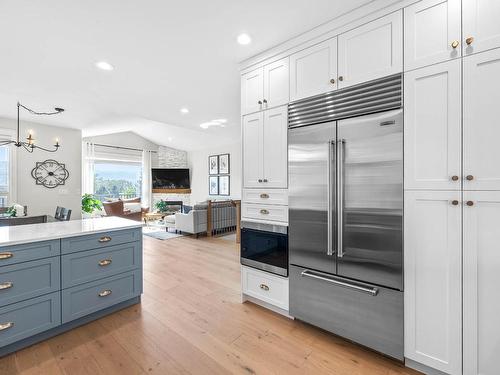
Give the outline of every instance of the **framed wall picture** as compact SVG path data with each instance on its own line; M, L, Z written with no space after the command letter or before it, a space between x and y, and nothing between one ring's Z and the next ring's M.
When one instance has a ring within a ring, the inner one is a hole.
M219 177L217 176L209 176L209 195L219 195Z
M229 174L230 172L230 155L228 154L222 154L220 155L219 156L219 174Z
M213 156L209 156L209 175L215 175L219 174L219 156L217 155L211 155Z
M219 195L229 196L230 194L230 176L219 176Z

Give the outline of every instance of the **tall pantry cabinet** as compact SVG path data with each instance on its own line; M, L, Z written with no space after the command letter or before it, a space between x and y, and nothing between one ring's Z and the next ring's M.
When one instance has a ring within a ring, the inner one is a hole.
M405 289L405 357L448 374L491 375L498 373L500 325L498 321L500 309L495 286L500 284L500 172L500 128L497 124L500 117L500 2L485 0L424 0L405 8Z

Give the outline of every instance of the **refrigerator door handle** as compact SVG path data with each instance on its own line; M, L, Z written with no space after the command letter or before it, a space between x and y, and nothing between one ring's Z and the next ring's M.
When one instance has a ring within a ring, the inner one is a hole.
M348 282L344 280L335 278L323 273L309 270L305 270L301 272L301 277L307 277L319 280L328 282L339 286L351 289L364 293L370 294L372 296L376 296L380 290L376 287L372 287L362 283Z
M344 189L344 167L345 147L346 139L341 139L337 141L337 149L336 147L337 155L336 161L337 165L337 257L342 258L344 254L343 243L343 222Z
M327 256L334 256L333 241L333 186L334 182L333 177L334 176L332 159L334 158L336 152L335 149L335 141L331 139L328 143L328 158L327 167L328 171L327 198L327 237Z

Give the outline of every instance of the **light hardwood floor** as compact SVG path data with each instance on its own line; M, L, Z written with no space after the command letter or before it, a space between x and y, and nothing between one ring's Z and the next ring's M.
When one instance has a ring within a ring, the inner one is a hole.
M237 245L233 242L219 238L212 239L183 237L162 241L144 237L144 293L141 303L61 335L0 359L0 374L93 374L204 374L301 374L372 375L419 374L391 360L306 324L285 318L250 303L240 304L240 286L239 253Z

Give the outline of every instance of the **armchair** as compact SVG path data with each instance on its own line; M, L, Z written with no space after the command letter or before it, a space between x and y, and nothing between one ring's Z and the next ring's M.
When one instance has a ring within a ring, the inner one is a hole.
M194 234L197 236L201 233L207 232L207 209L202 209L198 210L194 209L186 213L175 213L175 226L176 230L183 232Z

